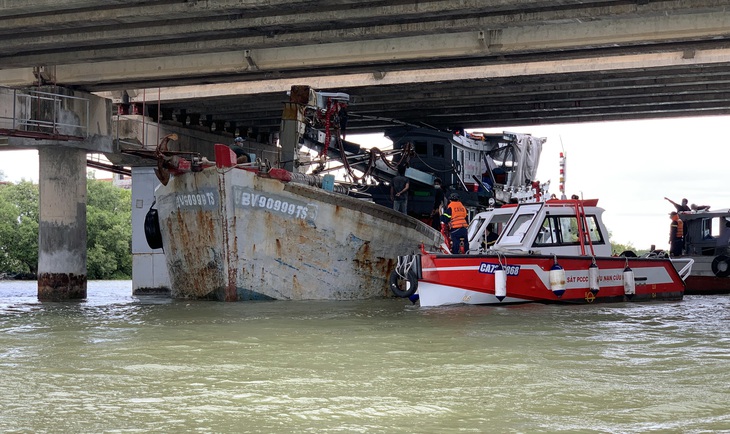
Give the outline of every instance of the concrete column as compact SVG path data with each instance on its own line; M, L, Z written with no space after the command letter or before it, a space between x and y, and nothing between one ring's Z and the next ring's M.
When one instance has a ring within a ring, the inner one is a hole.
M38 275L38 298L42 301L57 301L86 298L87 290L86 261L87 257L86 194L86 151L78 149L58 147L39 148L39 252Z
M299 142L300 137L304 130L304 126L303 122L304 116L304 106L296 103L289 102L285 104L282 117L280 135L281 155L281 159L284 163L283 168L291 172L294 172L294 161L296 161Z

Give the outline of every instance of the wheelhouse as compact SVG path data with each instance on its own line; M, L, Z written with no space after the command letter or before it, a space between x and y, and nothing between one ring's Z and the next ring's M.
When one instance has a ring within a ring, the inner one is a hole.
M544 254L611 256L611 249L607 232L602 222L603 209L596 206L597 201L570 200L557 200L544 202L519 205L494 246L498 249L520 251L529 251Z

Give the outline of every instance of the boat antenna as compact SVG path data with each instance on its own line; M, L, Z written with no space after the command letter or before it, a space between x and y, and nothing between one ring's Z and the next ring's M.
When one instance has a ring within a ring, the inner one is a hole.
M559 181L560 179L559 189L561 193L561 199L564 200L567 198L565 191L565 186L566 176L565 172L566 160L567 153L565 152L564 147L562 140L562 136L559 136L561 144L561 151L559 155L560 176Z

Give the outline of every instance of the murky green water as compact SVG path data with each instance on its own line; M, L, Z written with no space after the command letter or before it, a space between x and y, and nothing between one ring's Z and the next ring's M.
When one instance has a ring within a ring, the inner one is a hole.
M682 433L730 432L730 296L687 296L683 302L578 306L453 307L426 310L412 307L406 299L356 302L268 302L231 304L131 297L131 282L90 282L86 303L37 303L35 282L0 282L0 432L112 432L291 433L298 432L466 433L641 432Z

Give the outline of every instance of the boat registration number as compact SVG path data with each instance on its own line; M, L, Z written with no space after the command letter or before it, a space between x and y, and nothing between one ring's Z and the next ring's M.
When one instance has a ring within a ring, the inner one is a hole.
M482 262L479 267L479 273L494 274L497 269L498 265L499 264L487 263ZM503 265L502 268L508 276L517 276L520 270L520 266L512 265Z
M317 211L316 205L306 203L273 194L264 194L247 188L237 187L233 187L234 201L236 207L260 209L292 218L310 221L314 221L316 217Z

